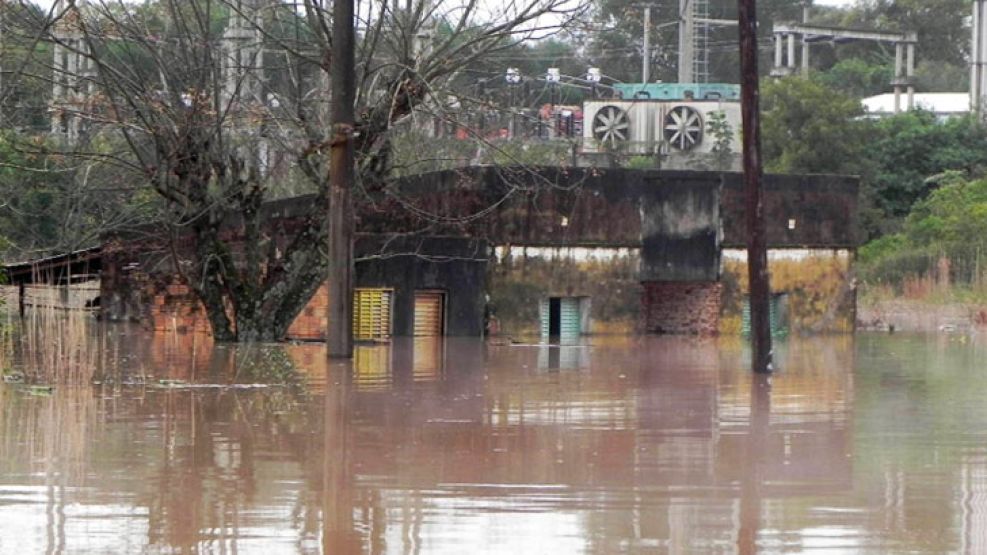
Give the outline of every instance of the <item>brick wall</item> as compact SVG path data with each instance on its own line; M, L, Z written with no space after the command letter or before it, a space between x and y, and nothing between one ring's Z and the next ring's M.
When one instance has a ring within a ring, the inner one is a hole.
M211 333L211 328L204 308L188 287L176 277L172 282L164 286L150 282L144 285L147 297L152 299L149 317L144 320L153 331L165 331L182 333L191 332L200 332ZM324 283L317 291L289 328L286 338L300 340L324 340L326 335L326 319L328 303L328 287Z
M646 332L664 334L715 335L718 333L723 288L721 282L643 282L642 313Z
M175 277L171 282L164 284L149 280L144 283L144 295L151 300L149 317L146 321L154 331L171 331L180 333L193 332L210 332L211 328L203 306L191 291L188 286Z
M289 328L287 334L288 339L313 340L324 340L327 332L327 317L329 296L327 283L319 287L312 298L297 317Z

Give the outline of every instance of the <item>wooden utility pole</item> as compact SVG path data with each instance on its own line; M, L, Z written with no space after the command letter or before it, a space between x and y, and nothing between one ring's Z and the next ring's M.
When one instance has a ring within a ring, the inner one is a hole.
M756 372L771 372L771 342L769 304L770 289L767 262L766 233L764 215L762 183L763 173L761 157L757 31L756 0L738 0L739 14L739 33L741 64L741 90L743 137L743 158L746 204L748 261L751 322L752 356L752 369Z
M642 83L646 84L650 82L651 49L650 42L651 14L651 6L644 6L644 13L643 46L642 69Z
M327 350L329 358L351 358L353 353L352 319L353 309L353 214L352 189L355 178L354 150L355 56L354 0L334 0L330 75L331 79L331 119L333 124L330 160L330 188L328 212L328 288L329 300L327 334Z

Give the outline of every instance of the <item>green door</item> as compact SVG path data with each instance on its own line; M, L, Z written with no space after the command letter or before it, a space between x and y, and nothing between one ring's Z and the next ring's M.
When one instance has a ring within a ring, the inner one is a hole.
M769 302L769 323L772 336L781 337L788 335L788 329L781 317L781 295L771 295ZM749 297L743 301L742 316L742 324L741 329L743 335L749 335L751 331L751 317Z
M582 332L579 299L572 297L561 298L560 307L560 337L570 339L578 338Z
M542 338L548 338L550 334L550 302L548 298L540 300L539 305L539 315L540 333Z

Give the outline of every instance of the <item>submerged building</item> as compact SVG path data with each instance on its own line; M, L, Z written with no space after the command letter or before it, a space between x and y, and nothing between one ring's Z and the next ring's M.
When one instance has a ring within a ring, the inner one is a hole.
M363 203L358 211L355 330L357 338L374 340L407 335L481 336L485 328L509 334L576 337L584 334L614 332L711 335L742 330L745 282L735 253L747 243L741 174L736 173L543 167L474 167L423 174L397 180L373 202ZM775 290L792 331L847 331L853 328L855 302L850 261L857 246L857 178L836 176L766 176L765 201L769 247L779 254ZM95 304L106 320L134 320L158 330L208 331L204 310L177 268L190 245L174 244L161 234L107 235L103 244L81 258L70 255L7 267L12 283L44 282L70 285L75 274L99 275L100 295ZM265 207L267 225L276 245L288 239L293 222L315 211L311 198L301 197L271 203ZM324 286L299 314L287 337L317 341L325 335L327 294ZM249 248L234 224L223 235L233 250Z

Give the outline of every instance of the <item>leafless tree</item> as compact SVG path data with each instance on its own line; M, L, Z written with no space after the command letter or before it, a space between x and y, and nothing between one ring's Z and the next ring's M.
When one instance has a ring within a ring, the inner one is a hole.
M65 134L66 154L112 166L155 193L163 206L168 234L186 249L177 266L205 307L216 339L227 341L279 341L326 276L324 207L328 190L328 151L332 136L327 105L332 38L331 0L162 0L139 4L116 0L67 1L58 3L49 18L37 12L26 13L23 29L39 29L56 56L51 66L56 114L68 117L52 131ZM445 110L452 96L464 97L464 71L492 54L559 31L584 10L583 0L509 0L503 3L472 0L371 0L357 3L357 85L355 140L358 194L384 191L395 170L392 141L419 118L450 117ZM318 194L303 224L278 238L264 227L263 203L301 190Z

